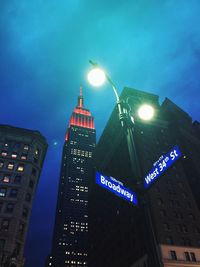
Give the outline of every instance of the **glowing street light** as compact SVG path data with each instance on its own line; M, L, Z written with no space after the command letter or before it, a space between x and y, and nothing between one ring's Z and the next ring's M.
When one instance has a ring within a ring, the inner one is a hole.
M104 84L106 80L106 76L104 71L101 69L97 67L92 69L91 70L88 74L87 78L90 83L91 84L96 87L98 87Z
M154 113L154 108L151 106L147 104L145 104L141 106L138 111L138 116L142 119L146 121L148 121L152 119L154 115L155 111Z

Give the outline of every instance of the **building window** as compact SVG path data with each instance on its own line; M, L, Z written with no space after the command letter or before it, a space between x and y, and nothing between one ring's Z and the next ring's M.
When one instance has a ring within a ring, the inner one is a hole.
M193 220L195 220L195 218L194 214L190 213L192 214L189 214L189 218Z
M25 224L24 223L20 223L19 226L19 233L23 235L24 233L25 228Z
M34 168L32 168L32 175L36 176L36 169Z
M22 154L21 157L22 160L26 160L27 159L27 155L26 154Z
M34 187L34 182L35 181L31 180L29 182L29 187L32 188Z
M171 259L173 260L177 260L177 256L175 251L170 251Z
M9 220L5 219L3 219L1 225L1 229L4 230L8 230L9 228Z
M18 190L16 189L11 189L10 193L10 197L16 198L18 193Z
M4 162L2 161L0 161L0 168L3 168Z
M7 183L9 183L11 178L11 176L9 175L4 175L4 178L3 176L2 182Z
M21 144L19 143L15 143L14 147L17 149L20 148Z
M24 206L22 213L22 214L26 219L28 215L28 209L25 207Z
M166 243L170 245L173 245L174 241L173 243L173 240L171 236L167 236L169 237L166 237Z
M4 251L5 243L5 239L0 239L0 251Z
M6 212L11 213L13 212L14 208L14 204L12 203L8 203L6 208Z
M34 157L34 163L37 163L38 162L38 158Z
M28 150L27 151L29 150L29 146L28 145L24 145L24 150Z
M16 153L12 153L11 156L14 160L15 159L17 158L17 154Z
M28 203L29 202L31 201L31 194L29 193L27 193L25 199Z
M186 261L190 261L190 257L189 252L184 252L186 260Z
M17 171L22 172L24 171L24 165L20 164L22 165L18 165L17 170Z
M17 184L21 183L21 178L23 178L19 175L16 175L14 179L14 183L18 183Z
M7 168L7 169L12 170L14 169L14 163L8 163Z
M182 225L182 232L187 233L188 231L187 227L185 226L187 225Z
M158 198L158 204L159 206L163 206L164 203L162 199L160 198Z
M191 252L190 251L191 260L195 262L196 262L196 258L195 253Z
M0 188L0 197L5 197L6 195L7 189L5 188Z
M7 156L8 152L7 154L7 151L2 151L1 155L4 157Z
M164 228L165 231L169 231L170 229L170 227L168 223L165 223L163 224Z
M18 256L21 250L21 244L17 242L16 243L15 247L14 251L15 251Z

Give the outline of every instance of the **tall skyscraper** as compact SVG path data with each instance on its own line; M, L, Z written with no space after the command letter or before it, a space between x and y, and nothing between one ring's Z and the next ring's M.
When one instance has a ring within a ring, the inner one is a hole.
M88 197L90 184L93 174L93 153L96 141L96 134L94 124L94 120L89 110L84 107L82 92L82 88L80 88L80 94L78 98L78 103L73 112L67 129L63 150L59 185L58 194L56 215L52 247L52 251L47 261L47 266L57 267L88 266Z
M159 96L126 87L122 92L121 99L127 101L131 108L131 115L135 118L134 129L134 138L141 171L141 182L154 166L158 166L156 162L163 157L177 145L183 155L148 188L140 199L140 206L136 207L106 190L98 185L93 184L92 190L91 209L93 213L91 217L92 222L90 227L91 247L91 266L100 267L108 267L112 266L119 267L138 267L200 266L200 237L199 184L200 163L199 158L200 149L199 122L193 122L189 115L167 98L160 106ZM96 168L102 173L113 177L134 191L134 178L131 169L126 137L118 119L117 108L115 108L107 124L96 148L95 156ZM137 109L143 102L153 105L156 111L154 119L149 122L144 122L137 116Z
M45 138L37 131L33 131L6 125L0 125L0 266L5 267L9 266L16 267L22 267L24 264L23 252L31 211L33 199L37 187L39 176L41 171L47 148L47 144Z

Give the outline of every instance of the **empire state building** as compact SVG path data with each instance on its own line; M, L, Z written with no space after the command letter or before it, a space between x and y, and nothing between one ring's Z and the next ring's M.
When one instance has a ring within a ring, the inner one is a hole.
M56 214L52 247L52 251L47 262L47 266L56 267L75 267L88 266L88 206L89 186L93 173L93 153L96 142L96 132L94 126L94 119L91 115L90 111L84 107L82 92L82 88L80 88L80 94L78 98L78 103L71 116L69 124L66 133L63 149L58 193Z

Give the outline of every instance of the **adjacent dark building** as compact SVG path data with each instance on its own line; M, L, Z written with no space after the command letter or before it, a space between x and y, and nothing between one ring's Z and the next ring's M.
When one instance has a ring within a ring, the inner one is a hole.
M96 134L94 124L94 120L89 110L85 108L83 103L82 88L78 99L78 103L71 116L67 130L63 148L61 168L58 194L56 215L53 238L51 254L47 260L46 266L59 267L63 267L88 266L88 226L89 222L88 217L88 198L90 187L90 183L93 176L93 153L96 142Z
M198 122L192 122L192 118L168 98L160 106L159 96L126 87L122 92L121 100L125 100L131 108L131 113L135 119L134 128L134 138L141 171L141 181L151 169L153 165L160 157L168 152L177 144L183 156L178 160L166 171L157 180L144 194L139 194L140 204L138 208L93 183L90 198L90 266L101 267L150 267L163 266L167 267L176 266L200 266L200 192L200 128ZM103 173L114 177L133 190L135 189L134 178L131 172L127 146L126 137L118 119L117 107L115 108L104 130L96 149L95 156L96 169ZM142 121L137 114L138 107L144 103L152 104L156 111L154 119L149 122Z
M0 266L21 267L24 265L24 259L23 254L25 242L33 200L46 152L47 148L47 144L45 139L39 132L5 125L0 125Z

